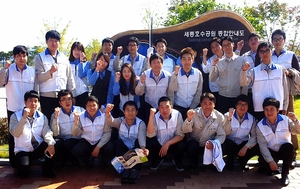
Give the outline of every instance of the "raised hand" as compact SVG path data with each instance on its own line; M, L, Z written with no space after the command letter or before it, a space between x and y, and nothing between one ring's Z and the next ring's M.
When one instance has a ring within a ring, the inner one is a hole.
M180 66L178 65L175 66L174 74L177 75L178 75L180 68Z
M242 68L243 71L247 71L250 67L250 63L249 62L245 62Z
M57 106L54 110L55 114L54 117L57 119L59 115L60 111L60 108L58 107Z
M117 48L117 55L121 56L119 55L122 53L123 49L123 48L124 47L120 46L118 47Z
M116 72L115 75L115 81L118 82L119 82L121 75L121 73L120 72Z
M191 121L195 114L195 110L191 109L187 111L187 117L188 121Z

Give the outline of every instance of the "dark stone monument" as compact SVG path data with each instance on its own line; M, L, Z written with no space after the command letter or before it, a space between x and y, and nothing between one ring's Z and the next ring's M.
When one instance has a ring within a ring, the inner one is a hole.
M215 37L221 38L225 36L229 36L233 37L236 46L238 41L243 40L245 41L241 54L251 49L250 48L247 42L247 38L254 29L250 23L242 16L234 12L225 10L216 10L205 13L194 19L183 23L168 27L156 29L153 29L152 34L152 47L156 39L160 38L164 38L168 41L167 54L172 56L171 57L176 61L179 56L179 52L185 47L191 47L197 50L198 54L196 58L199 66L202 62L202 48L209 48L208 57L213 56L209 46L210 41ZM117 34L111 38L115 41L113 52L115 55L117 46L123 46L123 51L121 56L128 54L126 43L129 37L136 36L141 41L138 53L145 55L149 46L149 30L130 30ZM207 83L207 74L203 74L204 82ZM203 91L207 91L208 86L204 86Z

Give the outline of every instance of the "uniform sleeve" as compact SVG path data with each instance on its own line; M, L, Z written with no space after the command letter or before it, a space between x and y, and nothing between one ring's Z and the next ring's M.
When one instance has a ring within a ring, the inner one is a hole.
M252 69L249 71L245 71L241 70L240 75L240 85L243 86L248 86L254 82L254 70Z
M3 86L7 84L8 80L8 69L6 69L3 67L0 71L0 78L1 86Z
M219 77L219 74L217 66L212 66L211 70L209 74L209 80L213 82L217 80L216 79Z
M91 85L95 85L96 82L99 77L99 71L98 73L95 69L94 72L90 69L89 69L87 74L88 76L88 80Z
M147 56L144 60L143 65L141 72L142 73L149 69L150 68L148 63Z
M222 143L223 145L224 140L225 142L226 135L225 131L223 127L225 121L224 116L222 116L222 120L220 124L219 124L217 129L216 134L215 140L219 140L221 145Z
M142 84L140 80L139 79L137 86L135 88L135 94L141 96L145 93L144 92L145 84Z
M283 81L282 79L283 89L284 94L283 98L284 96L283 103L283 110L287 110L288 109L289 101L289 92L287 80L285 72L283 70Z
M124 61L124 57L120 58L120 56L118 55L116 55L114 60L113 63L113 69L118 71L119 69L120 71L121 65L122 65Z
M113 103L114 97L113 90L115 79L115 77L113 73L111 73L111 75L108 89L107 102L108 103Z
M253 122L253 123L251 127L250 133L250 137L248 141L248 142L244 145L250 149L257 144L257 141L256 128L257 123L256 122L254 117Z
M120 94L120 83L115 81L114 82L113 91L113 95L115 95L115 96Z
M176 91L178 86L177 75L175 75L174 71L171 76L171 77L168 88L169 92L167 93L171 92L175 92Z
M75 122L73 122L72 127L72 135L75 136L79 136L82 132L82 125L80 120L79 119L78 124L75 124Z
M73 96L74 96L76 88L75 87L75 81L73 76L72 71L70 64L69 65L68 63L66 72L67 76L67 89L71 91L72 91Z
M258 126L256 126L256 129L257 141L259 145L260 151L264 159L267 163L269 163L273 161L274 161L274 160L267 146L267 142L265 138L260 130Z
M56 143L53 137L53 133L50 128L49 126L47 117L44 114L43 132L42 130L44 140L48 145L52 145L56 144Z
M232 120L231 118L229 122L228 119L228 115L229 113L228 112L224 114L225 118L225 120L224 127L223 125L226 135L226 136L230 134L232 130L231 124L232 124L231 120Z
M53 133L53 136L56 137L60 134L60 131L58 118L55 118L55 114L54 112L51 116L51 122L50 120L51 125L51 129Z
M175 135L178 136L184 137L184 134L182 128L183 121L181 113L178 113L177 121Z
M9 130L10 132L13 136L19 138L22 133L25 125L27 121L23 116L20 120L21 121L18 121L15 113L10 117Z
M198 82L197 89L197 90L191 103L190 108L193 109L197 108L200 104L200 98L202 94L203 79L202 74L200 71Z
M108 125L117 129L119 129L121 123L121 119L119 118L114 119L111 114L108 118L106 115L106 122Z
M294 121L293 122L290 118L288 121L290 133L291 132L293 135L300 134L300 124L298 119Z
M50 73L50 70L45 70L43 64L42 60L41 59L39 54L35 56L34 63L35 71L37 76L37 80L40 82L45 82L53 77L51 75Z
M140 124L138 132L138 140L140 147L146 147L146 126L144 122L142 121Z
M110 140L111 136L111 128L105 121L104 125L104 129L103 133L104 132L100 140L97 145L97 147L101 148Z

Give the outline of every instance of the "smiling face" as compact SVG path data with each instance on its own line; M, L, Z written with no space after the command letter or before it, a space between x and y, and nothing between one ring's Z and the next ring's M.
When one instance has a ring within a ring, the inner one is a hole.
M129 82L131 77L132 77L132 73L130 69L128 67L124 67L121 73L125 81Z
M166 52L167 48L164 42L159 42L157 43L155 48L157 52L160 56L164 56L165 52Z
M200 104L203 112L206 117L210 116L215 106L215 103L212 101L207 97L205 98L204 98Z
M59 102L60 105L65 112L70 112L72 107L72 96L70 94L60 97Z
M46 42L48 48L51 53L55 53L58 49L60 44L59 40L53 38L49 38Z
M259 37L257 36L253 36L255 37L251 37L248 41L248 44L253 52L256 52L257 49L259 44Z
M168 120L169 119L171 114L172 106L170 102L171 101L163 101L159 103L159 105L158 109L160 113L164 120Z
M285 41L284 37L283 36L279 34L275 34L272 39L272 43L275 49L275 50L279 50L279 51L283 50L284 45Z
M108 42L104 42L103 47L102 45L103 52L105 52L109 54L112 52L113 47L112 43Z
M80 55L82 51L76 47L75 47L72 52L75 59L79 59L80 57Z
M163 66L163 64L161 60L161 59L158 58L156 59L151 60L150 66L152 70L155 75L159 75L160 72Z
M16 64L18 68L23 69L27 62L28 56L27 57L26 53L21 53L14 55L14 59Z
M223 54L222 47L218 42L215 41L211 43L211 49L214 55L216 55Z
M99 106L96 101L88 101L86 105L86 111L87 111L89 116L92 117L94 117L96 114L99 108Z
M135 106L133 105L126 105L126 106L123 112L124 112L125 119L129 121L129 120L132 121L136 119L136 116L138 112Z
M223 42L222 40L222 48L225 53L227 54L225 55L229 55L233 54L233 51L234 43L228 40L224 40Z
M127 48L130 54L136 54L138 50L139 46L134 42L129 42Z
M101 67L100 68L100 72L104 71L109 63L107 62L106 61L104 57L105 56L101 56L99 59L98 61L97 59L97 66Z
M26 108L29 108L31 113L35 113L34 112L37 108L39 106L39 102L38 98L31 97L29 98L25 101L24 102Z
M261 48L260 47L258 54L259 52L259 56L263 63L268 65L271 61L271 59L272 53L270 48L266 46Z
M194 56L193 56L190 54L183 54L181 58L182 67L185 72L191 71L190 70L192 67L192 65L194 61Z
M248 104L247 102L239 101L236 105L236 111L239 117L241 117L245 115L248 110Z
M279 113L279 109L274 106L270 105L265 107L264 108L264 114L267 119L272 123L274 123L276 121L278 113Z

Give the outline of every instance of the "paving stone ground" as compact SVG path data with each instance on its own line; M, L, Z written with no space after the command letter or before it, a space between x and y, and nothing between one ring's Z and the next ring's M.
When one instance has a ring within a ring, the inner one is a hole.
M140 178L138 183L134 184L121 184L120 177L111 165L105 169L100 169L98 165L96 165L88 171L83 165L74 170L70 164L66 169L60 169L57 164L53 169L57 175L57 177L53 179L47 178L42 176L40 165L34 165L31 170L29 177L27 179L23 179L13 174L13 170L10 166L7 160L0 160L0 189L32 189L36 188L45 189L82 189L80 188L87 189L278 189L283 188L296 189L300 189L300 167L297 166L296 168L290 171L290 175L289 177L291 182L288 187L282 187L280 184L280 174L272 176L266 176L257 172L256 162L250 162L250 171L243 173L238 167L233 171L227 171L225 168L222 173L218 173L213 169L207 166L204 170L201 165L197 171L191 171L188 167L188 163L184 162L185 171L177 172L174 166L171 162L164 162L157 171L150 170L150 163L145 163L140 171Z

